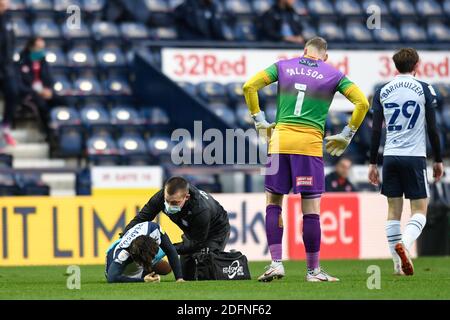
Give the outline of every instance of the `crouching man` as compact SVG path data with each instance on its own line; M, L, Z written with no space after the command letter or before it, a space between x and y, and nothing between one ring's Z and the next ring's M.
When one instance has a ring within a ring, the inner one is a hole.
M182 271L185 280L195 280L195 262L193 256L196 253L204 251L223 251L229 238L230 232L230 226L227 212L223 208L211 195L192 186L183 177L172 177L167 180L163 188L152 197L139 213L128 225L124 231L130 230L135 225L144 221L153 221L160 212L164 212L184 233L182 242L174 244L177 251L181 258Z
M144 222L135 225L131 228L119 239L112 244L107 251L105 275L109 283L124 282L160 282L160 275L165 275L169 273L173 270L174 275L177 282L183 281L180 261L175 248L167 235L162 230L158 224L151 222ZM167 255L169 263L163 260L161 260Z

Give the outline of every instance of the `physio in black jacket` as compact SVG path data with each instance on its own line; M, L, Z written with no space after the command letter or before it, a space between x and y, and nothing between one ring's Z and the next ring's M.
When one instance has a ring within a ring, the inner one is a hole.
M4 101L4 108L2 124L2 128L0 128L0 140L2 135L8 145L15 145L16 143L10 132L10 127L12 126L15 109L18 102L19 93L18 80L16 76L16 70L13 58L15 47L15 40L13 28L7 16L7 11L9 7L9 0L0 0L0 91L3 95Z
M283 41L293 43L302 44L304 43L304 39L302 35L303 28L301 22L301 17L295 10L293 6L295 0L278 0L273 6L260 17L259 24L260 36L261 40L274 41L279 42Z
M181 263L185 280L194 280L194 263L193 254L206 250L213 251L223 251L229 238L230 230L230 226L227 212L211 195L192 186L183 177L172 177L167 180L163 188L153 196L134 219L129 223L124 232L141 222L154 220L161 211L165 213L184 233L182 242L174 244L177 251L181 256Z

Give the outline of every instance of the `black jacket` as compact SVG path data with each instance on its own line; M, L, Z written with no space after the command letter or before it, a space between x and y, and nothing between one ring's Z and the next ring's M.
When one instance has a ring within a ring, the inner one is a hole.
M217 4L213 1L209 6L202 1L198 0L187 0L175 9L175 19L179 38L185 40L224 40L223 27L223 20L224 18L219 9Z
M14 32L7 16L4 14L0 16L0 77L7 77L14 73L14 63L13 59L15 47L15 39Z
M29 94L33 93L32 84L34 76L32 69L32 62L28 54L22 54L19 63L18 61L18 66L20 77L20 90L21 94ZM41 65L40 74L40 78L42 82L44 87L48 88L53 90L54 80L51 74L50 68L45 58L39 61Z
M325 177L325 188L326 192L353 192L357 191L353 184L347 179L340 178L337 174L336 172L332 172Z
M285 15L287 21L291 28L294 35L302 35L303 28L301 22L301 16L291 7L287 7L286 9L282 9L278 4L274 4L273 6L260 17L258 25L259 27L259 35L261 40L276 41L282 41L283 39L282 31L283 15Z
M230 228L228 215L224 208L208 193L199 190L193 186L189 188L190 198L179 213L166 215L184 232L184 234L190 241L177 244L175 246L179 254L188 254L196 252L205 247L208 241L218 239L222 239L228 235ZM154 220L159 213L164 210L164 190L162 189L154 195L141 210L135 218L125 228L124 233L138 223Z

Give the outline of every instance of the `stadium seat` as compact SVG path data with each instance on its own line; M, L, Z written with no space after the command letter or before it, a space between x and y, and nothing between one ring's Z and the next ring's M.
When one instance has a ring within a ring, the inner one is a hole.
M362 10L360 4L355 0L336 0L335 5L335 10L338 15L345 16L359 16L362 14Z
M160 163L161 164L167 163L171 163L171 152L175 144L169 137L165 136L160 136L154 135L156 136L150 137L147 141L147 146L149 154L152 158L152 162Z
M51 0L25 0L26 7L30 10L33 11L37 12L41 11L52 11L53 9L53 1Z
M274 103L266 105L265 110L267 121L271 122L275 122L276 116L277 108L276 104L272 104Z
M303 30L302 31L302 35L304 38L305 39L310 39L317 35L317 31L315 27L310 23L306 21L301 21L302 26Z
M88 160L94 164L99 166L116 165L120 164L120 158L117 146L115 141L110 137L103 135L89 137L87 144L87 150Z
M13 156L9 154L1 153L0 154L0 168L11 168L13 164Z
M150 12L168 12L170 11L170 7L168 2L164 0L144 0L144 2L146 6Z
M365 12L371 7L379 9L381 15L386 17L387 16L390 14L389 9L387 6L385 1L381 0L364 0L362 3L362 7L364 12ZM373 11L369 12L372 13L372 12Z
M81 47L76 47L68 51L67 56L67 65L71 67L87 67L91 68L96 66L96 60L93 53L91 48L83 46L79 46Z
M16 18L11 21L15 36L18 39L26 39L30 37L31 37L31 29L27 22L24 19L20 18Z
M227 94L225 86L219 83L215 82L202 82L197 85L197 91L200 98L209 103L216 102L223 102L226 100Z
M21 194L20 189L18 185L16 184L16 180L14 175L15 174L11 173L0 172L0 196L16 196Z
M132 91L128 80L124 78L116 77L114 78L110 78L105 81L104 86L104 94L111 95L131 95Z
M426 33L423 27L418 25L417 23L411 22L402 22L400 25L400 34L403 40L403 41L410 42L422 42L426 41Z
M91 15L96 16L97 14L101 14L103 9L104 9L105 3L108 0L82 0L83 3L82 6L83 11Z
M41 179L40 173L19 173L21 174L16 174L16 178L17 184L21 190L21 195L32 196L46 196L50 195L50 190L49 186L44 183Z
M257 31L255 25L253 21L238 21L234 26L234 39L237 41L256 41L257 39Z
M447 17L450 17L450 0L444 0L442 5L443 11Z
M271 0L253 0L252 3L253 12L254 12L258 15L260 15L269 10L272 5L273 5L273 1Z
M78 112L75 108L63 106L53 107L50 113L50 126L53 130L57 130L63 127L76 127L80 126L81 122L80 116Z
M373 32L374 38L377 42L386 43L399 42L400 40L400 36L398 30L390 23L383 20L382 21L382 25L381 29L374 29Z
M193 84L189 82L177 82L178 85L191 95L196 97L197 91L196 85Z
M209 109L221 119L229 126L233 129L236 125L236 116L234 112L226 105L222 103L218 103L217 102L209 104Z
M125 56L119 47L113 46L106 46L97 52L97 62L98 66L105 68L119 68L126 67L127 63Z
M27 7L24 1L25 0L10 0L9 3L9 9L13 14L17 12L24 11L28 8Z
M110 120L112 124L116 127L122 132L139 132L141 128L145 123L145 119L142 119L134 108L127 105L121 105L113 108L110 113Z
M440 21L429 21L427 27L427 38L432 41L437 43L446 42L450 42L450 29L447 25Z
M175 40L179 37L178 36L176 28L170 27L160 27L151 30L153 38L156 40Z
M46 60L49 65L54 68L57 67L66 67L67 65L66 55L60 47L52 46L46 48Z
M186 177L191 184L204 191L210 193L218 193L222 192L222 188L220 183L219 183L216 175L205 174L201 174L199 175L189 175Z
M86 168L79 170L76 175L76 195L90 195L92 194L91 185L92 184L91 177L91 172L90 168Z
M87 128L89 132L97 134L108 134L113 131L113 127L110 120L110 115L106 109L96 104L90 104L92 105L87 105L83 107L80 111L81 123Z
M316 16L331 16L335 14L335 12L333 8L333 6L330 1L326 0L317 0L315 1L307 1L308 7L308 11L311 15Z
M150 35L149 31L146 26L142 24L129 22L125 22L120 25L121 34L123 39L130 41L136 41L145 40L150 38Z
M74 5L80 8L81 10L81 0L53 0L53 10L62 16L66 16L67 14L67 10L69 6Z
M158 107L142 107L139 112L139 117L143 120L146 127L146 131L150 131L154 134L164 132L166 132L170 126L170 119L166 111Z
M253 12L252 7L249 1L247 0L225 0L224 3L224 7L226 12L231 15L236 17L241 16L250 16Z
M352 39L352 41L363 42L371 42L372 40L372 35L370 31L366 26L365 24L358 20L359 21L353 21L349 20L351 21L347 21L345 29L346 38L348 39Z
M91 31L89 27L85 24L83 22L79 27L75 28L69 26L68 24L64 23L62 27L62 31L64 38L65 36L66 41L70 41L72 45L74 41L81 42L86 45L88 41L86 41L91 39Z
M333 41L337 42L346 40L345 39L345 35L343 30L337 23L330 21L321 21L320 23L319 21L319 26L318 30L319 34L325 38L329 41Z
M442 119L443 125L446 130L450 131L450 106L448 105L443 109L442 114Z
M273 84L266 86L263 88L258 92L259 96L264 103L266 104L276 101L277 97L277 85L278 84L274 83Z
M61 96L65 96L73 94L73 88L71 83L68 78L64 75L56 75L52 78L54 78L54 84L53 88L56 94L57 95Z
M239 82L234 82L227 84L226 87L227 94L229 101L233 104L244 101L243 84L245 83Z
M73 127L63 127L60 131L58 136L58 140L57 151L58 155L62 157L81 157L82 155L84 146L83 143L84 140L82 131L80 129Z
M76 79L74 83L74 93L81 96L86 95L98 95L102 94L101 86L100 85L98 81L98 80L93 77L81 77L77 79Z
M443 11L439 3L435 0L421 0L416 2L416 10L419 16L428 18L431 17L439 17L443 16Z
M308 15L308 9L304 2L305 1L300 0L296 0L293 6L295 11L300 15L304 15L304 16Z
M246 129L252 127L254 122L251 116L247 106L245 103L241 103L236 106L236 117L238 125L242 128Z
M59 26L51 19L37 19L32 25L33 34L44 38L47 40L56 39L60 39L61 37L61 32Z
M122 36L118 27L115 23L103 21L97 21L92 24L92 34L96 40L116 40L118 39Z
M148 155L147 146L143 139L139 136L134 134L135 135L126 134L119 138L117 143L118 145L119 154L121 155L122 159L121 163L134 166L139 165L147 165L151 164L151 159Z
M389 6L390 4L390 11L393 16L397 17L401 17L412 16L416 14L414 6L411 1L407 0L391 0Z

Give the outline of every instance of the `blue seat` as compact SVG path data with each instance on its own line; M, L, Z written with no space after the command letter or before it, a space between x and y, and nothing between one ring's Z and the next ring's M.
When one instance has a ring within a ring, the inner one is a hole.
M391 0L390 3L390 10L392 15L398 17L412 16L416 14L415 9L413 4L412 1L406 0Z
M134 41L145 40L150 38L150 33L146 26L139 23L125 22L120 25L120 29L122 37L126 40L130 41Z
M119 138L117 143L118 145L119 154L122 156L122 164L137 166L135 165L146 165L151 164L151 157L149 157L146 143L139 135L133 134L125 134Z
M193 84L189 82L177 82L177 84L191 95L196 97L197 91L196 85Z
M92 105L87 105L82 108L80 112L81 123L88 128L98 127L96 128L111 128L112 126L110 119L110 115L106 109L96 104L90 104Z
M125 105L115 106L115 107L111 109L110 116L110 120L113 125L118 126L125 128L136 127L142 126L146 121L140 117L136 109L132 107Z
M21 194L19 186L17 185L15 177L13 173L8 173L0 172L0 196L14 196L19 195Z
M157 107L142 107L139 112L139 117L143 120L145 127L146 131L150 131L154 134L168 131L170 124L170 119L167 113L164 109Z
M104 8L106 1L107 0L83 0L82 10L87 13L93 15L101 14Z
M58 140L57 150L58 156L63 157L81 157L83 152L84 146L84 142L83 132L80 128L76 127L62 127L59 131L58 137L57 142Z
M450 17L450 0L444 0L442 5L443 11L447 17Z
M275 104L272 103L265 106L265 112L267 121L272 122L270 123L275 122L276 118L277 108L276 104Z
M362 3L362 7L365 12L367 9L372 7L377 9L377 13L379 9L380 10L380 14L384 16L388 16L390 13L388 6L386 5L386 1L380 0L364 0Z
M111 95L131 95L132 93L131 87L128 80L124 78L120 77L114 77L116 78L111 78L107 79L104 83L104 94Z
M224 101L226 98L227 94L225 86L220 83L207 81L209 82L202 82L197 85L197 91L200 98L207 102L211 102Z
M310 39L317 35L317 31L315 27L313 25L306 21L301 21L302 26L303 30L302 31L302 35L304 38L305 39Z
M66 54L64 52L60 47L51 46L46 48L46 60L48 64L52 67L63 67L67 66Z
M94 164L99 166L112 165L116 165L120 164L120 156L118 150L117 144L111 137L103 135L94 135L89 138L87 142L87 150L88 160Z
M18 39L25 39L31 37L31 29L27 22L26 23L25 19L20 18L16 18L11 21L15 36Z
M423 42L427 40L427 36L425 31L423 27L414 22L402 22L400 25L400 34L403 40L407 42Z
M153 29L152 28L152 33L153 37L157 40L174 40L178 38L178 36L176 28L170 27L161 27Z
M319 28L318 30L319 34L329 41L333 41L337 42L341 41L345 41L345 35L343 30L337 23L330 21L323 21L319 22Z
M257 31L254 22L250 21L238 21L234 26L234 39L237 41L256 41L257 39Z
M315 1L309 1L307 2L308 6L308 11L311 15L316 16L331 16L335 14L335 12L333 6L330 1L326 0L317 0Z
M172 11L186 0L168 0L168 4L170 11Z
M445 83L437 83L433 84L433 88L434 88L439 98L443 100L449 100L450 102L450 85Z
M62 33L66 40L71 41L81 41L85 44L87 40L91 38L91 31L89 27L86 24L82 23L79 27L75 28L69 26L68 24L64 23L62 27Z
M397 29L390 23L383 20L382 21L382 28L380 29L374 29L373 32L374 38L377 42L386 43L399 42L400 40L400 35Z
M92 187L91 172L90 168L85 168L80 170L79 170L76 175L76 195L90 195L92 194L91 185Z
M50 187L43 182L41 178L41 173L21 173L16 175L16 180L18 185L21 190L21 195L32 196L46 196L50 195Z
M117 67L125 67L127 64L126 58L125 56L119 47L113 46L106 46L97 52L97 64L102 67L106 68Z
M10 0L9 3L9 9L13 14L20 11L25 11L27 8L24 0Z
M370 31L365 24L358 20L359 21L351 21L351 20L346 23L345 31L347 39L351 39L352 41L363 42L370 42L373 40L372 35Z
M235 127L236 125L236 116L235 114L226 104L220 103L215 102L208 105L209 109L221 119L229 126L231 127Z
M67 15L67 10L69 6L74 5L81 9L81 0L53 0L53 10L59 14L61 15L61 14L65 16Z
M191 184L204 191L210 193L221 193L222 191L222 187L218 179L217 175L207 174L201 174L199 175L190 175L186 176L186 177Z
M9 154L1 153L0 154L0 168L11 168L13 164L13 156Z
M244 16L252 15L253 13L252 7L249 1L247 0L225 0L224 7L226 12L234 16L239 16L246 15Z
M360 16L363 12L359 2L353 0L336 0L335 5L335 10L338 15L345 16Z
M226 85L226 89L228 98L230 102L234 104L240 102L244 102L243 83L241 82L233 82Z
M416 10L419 16L424 17L439 17L443 16L443 10L440 4L435 0L422 0L416 2Z
M443 108L442 113L442 123L444 127L447 131L450 131L450 105L447 105Z
M327 128L330 130L331 134L336 134L342 131L343 128L347 125L348 121L348 115L342 112L330 112L328 117L327 120Z
M170 11L171 10L168 2L164 0L144 0L144 2L147 8L150 12L157 13L165 13Z
M26 7L30 10L35 11L52 11L53 9L53 1L51 0L25 0Z
M252 127L254 122L251 116L247 106L245 103L241 103L236 106L236 116L237 122L239 126L245 129Z
M102 90L100 85L97 79L93 77L81 77L77 79L76 79L73 86L74 88L74 93L81 96L86 95L100 95L102 94Z
M305 1L300 0L296 0L293 5L293 7L297 14L302 15L307 15L308 13L308 9L304 2Z
M270 8L273 4L273 0L253 0L252 3L253 11L258 15L260 15L270 9Z
M63 127L79 127L81 124L81 120L80 116L78 112L75 108L63 106L53 107L50 113L50 126L53 130L57 130Z
M106 39L116 39L120 38L121 34L119 29L117 25L115 23L103 21L97 21L92 24L92 35L97 39L105 40Z
M91 48L90 47L80 46L81 47L76 47L68 51L67 56L67 65L71 67L89 67L91 68L96 66L96 60L93 53Z
M266 86L260 90L259 89L258 93L262 101L267 104L268 103L275 101L276 101L277 97L277 85L278 84L274 83L273 84Z
M73 88L71 83L67 77L68 76L62 75L57 75L53 77L54 79L54 83L53 88L56 94L57 95L61 96L65 96L73 94Z
M59 26L51 19L36 19L32 25L33 35L42 37L46 39L57 39L61 38L61 32Z
M154 162L159 163L171 163L171 153L173 148L175 144L169 137L160 135L156 135L151 137L147 140L147 146L149 154Z
M450 42L450 29L447 25L440 21L430 21L427 26L427 35L428 39L434 42L440 43L443 42Z

